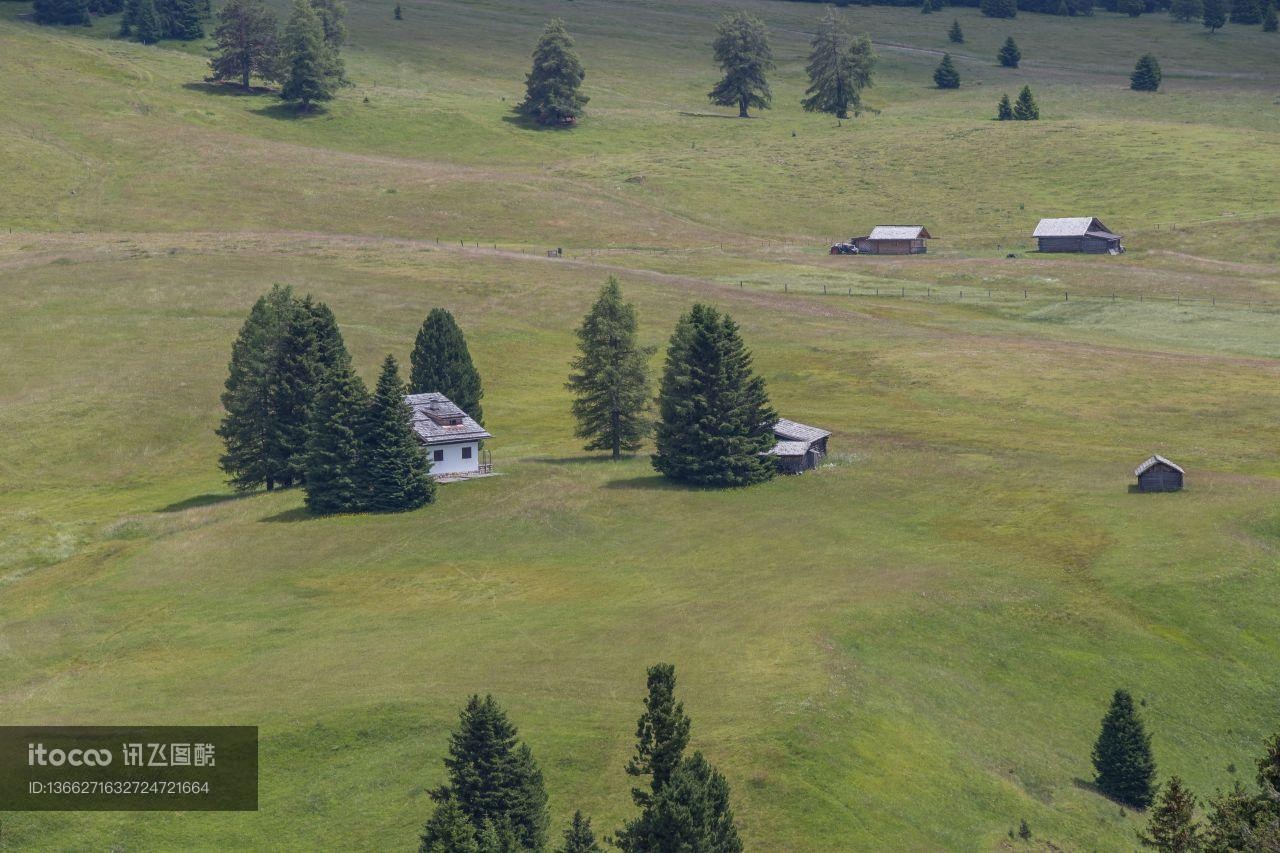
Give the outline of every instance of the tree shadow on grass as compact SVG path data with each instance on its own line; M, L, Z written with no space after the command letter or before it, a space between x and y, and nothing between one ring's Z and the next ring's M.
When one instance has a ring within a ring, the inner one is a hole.
M252 86L247 90L243 89L238 83L207 81L189 82L182 84L184 89L205 94L238 97L253 97L277 94L277 90L266 87Z
M735 114L723 113L710 113L686 111L681 111L677 114L683 117L698 118L730 119L735 120L748 120L757 118L760 116L751 116L743 117Z
M675 482L659 474L655 474L623 479L612 480L604 484L603 488L621 490L689 491L702 491L702 489Z
M304 111L300 107L290 103L282 102L252 110L256 114L283 121L292 121L323 117L328 113L327 109L314 104L308 109Z
M590 465L615 462L609 455L591 454L587 455L562 457L535 457L528 460L534 463L548 465ZM618 462L623 463L631 459L638 458L634 455L624 455Z
M577 122L568 124L550 125L543 125L517 112L513 111L502 117L502 121L515 126L521 129L542 132L569 130L578 126Z
M227 502L236 501L250 496L250 493L207 493L180 500L155 510L156 513L174 513L195 508L215 505Z
M316 514L311 512L304 507L296 507L272 515L261 518L258 522L265 523L293 523L324 519L326 516Z

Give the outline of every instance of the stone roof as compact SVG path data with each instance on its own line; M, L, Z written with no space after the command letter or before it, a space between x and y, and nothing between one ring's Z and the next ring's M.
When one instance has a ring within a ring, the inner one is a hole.
M419 441L426 445L433 445L474 441L493 437L461 409L439 392L426 393L406 395L405 401L412 411L412 428Z

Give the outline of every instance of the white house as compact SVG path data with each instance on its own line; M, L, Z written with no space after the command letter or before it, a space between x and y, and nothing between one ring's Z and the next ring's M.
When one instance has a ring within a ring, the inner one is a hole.
M431 473L435 478L485 474L490 473L491 467L488 451L481 451L480 441L492 437L488 432L456 405L439 392L406 395L405 400L412 413L412 428L432 464Z

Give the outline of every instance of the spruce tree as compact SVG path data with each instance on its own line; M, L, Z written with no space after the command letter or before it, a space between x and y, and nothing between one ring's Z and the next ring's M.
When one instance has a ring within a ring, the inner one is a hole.
M1280 26L1280 20L1277 16L1276 5L1274 0L1267 0L1263 13L1262 22L1262 28L1264 32L1276 32Z
M638 345L636 338L637 321L634 306L623 301L618 279L610 277L577 332L579 355L573 359L567 388L576 394L571 410L577 422L575 436L588 440L585 450L608 450L616 461L624 451L635 452L652 430L649 406L651 387L648 364L650 351Z
M131 36L138 16L140 0L125 0L119 28L118 35L123 38L127 38Z
M771 101L771 91L766 78L767 72L775 67L766 29L762 21L744 12L725 16L719 23L713 46L714 56L724 75L708 95L713 104L724 106L738 106L740 117L749 117L749 108L768 108Z
M959 23L958 19L953 19L953 22L949 30L948 35L950 42L958 44L964 43L964 37L962 29Z
M1110 707L1103 719L1099 736L1093 749L1092 760L1097 773L1096 784L1102 793L1123 804L1142 810L1152 801L1152 784L1155 773L1155 766L1150 747L1150 739L1127 691L1116 690Z
M307 0L294 0L291 17L285 30L282 47L282 68L283 84L280 96L286 101L296 102L301 112L309 111L314 103L331 100L343 80L342 65L335 51L326 43L320 18Z
M645 709L637 723L635 753L625 767L628 776L649 778L649 791L633 787L632 798L641 807L647 806L668 782L681 760L689 739L691 721L684 712L683 705L674 699L675 679L675 665L661 663L650 667L647 676L647 693L644 703Z
M90 26L91 22L87 0L35 0L33 7L33 17L37 24L46 25Z
M933 78L938 89L958 89L960 85L960 76L948 52L946 53L934 72Z
M1013 38L1011 36L1006 39L998 54L998 60L1001 66L1009 68L1018 68L1021 58L1021 53Z
M334 54L338 55L339 50L347 41L347 29L345 24L346 6L341 0L310 0L311 5L320 19L325 42Z
M526 78L526 96L516 109L520 114L540 125L550 127L572 125L580 117L589 98L579 91L585 75L581 62L574 49L574 43L561 20L555 19L548 22L533 54L532 68Z
M418 333L410 359L409 393L441 393L482 426L484 418L481 402L483 390L480 376L473 363L464 335L449 311L441 308L435 308L430 311Z
M376 512L395 512L415 509L434 500L436 485L429 475L429 464L417 441L411 426L412 414L405 400L405 388L399 376L398 365L393 356L388 355L384 361L380 376L360 427L361 482L364 508Z
M806 69L810 82L802 106L807 111L828 113L842 119L848 118L851 108L856 115L861 112L861 90L871 84L872 68L876 59L867 36L852 37L847 33L842 19L829 7L813 40L809 63Z
M419 853L482 853L476 838L476 829L455 800L447 798L440 802L427 822L420 837Z
M744 849L734 822L727 780L697 751L692 757L683 759L672 774L668 783L658 792L636 820L627 823L614 842L626 853L649 853L653 851L696 851L700 853L739 853Z
M1259 0L1232 0L1230 22L1236 24L1248 25L1257 24L1262 21L1262 10Z
M1174 775L1164 786L1151 814L1145 834L1139 833L1139 839L1144 846L1155 848L1163 853L1193 853L1202 849L1203 841L1199 824L1195 819L1195 797L1184 786L1180 778Z
M1162 77L1162 72L1158 61L1153 55L1148 53L1142 56L1137 63L1131 75L1130 89L1136 91L1157 91L1160 85Z
M305 477L306 505L311 512L321 514L361 511L366 508L364 456L361 432L370 401L364 384L351 368L350 359L346 359L326 372L318 388L308 427L304 473Z
M163 36L163 28L155 0L139 0L136 17L133 28L137 41L143 44L156 44Z
M998 104L997 115L997 119L1001 121L1008 121L1014 119L1013 109L1007 94L1004 94Z
M1028 86L1024 86L1019 95L1013 107L1013 115L1016 120L1023 121L1031 121L1038 120L1040 116L1038 107Z
M255 302L233 345L222 401L226 413L217 431L224 443L225 451L218 463L238 492L264 485L273 489L277 473L269 463L266 452L271 413L266 392L275 349L286 322L296 307L291 288L278 285Z
M201 0L157 0L156 5L164 38L183 41L192 41L204 38L203 17L203 5Z
M1203 26L1210 29L1211 34L1226 24L1226 13L1224 0L1202 0L1202 22Z
M981 13L985 16L995 18L1012 18L1016 17L1018 9L1016 0L980 0L979 6Z
M565 831L563 842L557 853L603 853L603 849L599 845L592 830L590 819L583 816L581 811L576 811L569 826Z
M656 452L651 460L656 470L674 480L696 486L713 487L744 486L770 479L776 471L772 458L765 456L775 443L772 428L778 417L769 404L763 380L754 374L750 357L731 318L707 306L697 305L679 321L670 343L659 395L660 420L656 432Z
M266 80L273 80L277 77L279 48L278 24L274 13L260 0L230 0L218 11L214 53L210 61L212 77L217 80L238 80L245 91L249 91L251 75Z
M449 782L432 792L433 799L442 804L453 801L477 831L487 823L492 827L509 826L520 844L526 849L541 850L546 846L547 799L542 776L527 745L519 742L517 730L493 697L472 695L460 716L459 726L452 735L445 763Z
M1170 13L1174 20L1182 23L1186 23L1200 18L1203 12L1203 4L1202 0L1172 0L1170 8Z

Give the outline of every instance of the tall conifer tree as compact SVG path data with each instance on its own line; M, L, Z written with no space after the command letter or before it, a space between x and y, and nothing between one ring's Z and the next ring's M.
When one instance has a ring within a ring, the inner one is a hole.
M771 101L771 94L766 75L775 66L766 27L759 19L744 12L738 12L726 16L719 22L713 46L714 56L724 75L709 95L712 102L717 105L738 107L740 117L749 117L749 108L768 108Z
M1021 58L1021 53L1012 36L1008 36L998 54L998 60L1001 66L1011 68L1018 68Z
M870 85L875 56L871 49L870 40L865 35L854 38L848 34L843 19L829 6L812 41L809 63L806 70L810 81L802 106L807 111L828 113L842 119L848 118L851 109L857 115L861 110L861 90Z
M480 375L475 367L464 335L450 312L442 308L435 308L430 311L418 333L410 359L409 393L441 393L482 426L485 418L482 406L483 389Z
M610 277L577 332L579 355L573 359L567 388L576 394L571 410L577 421L575 435L588 440L585 450L609 450L614 460L619 459L623 451L635 452L652 430L649 406L651 390L648 362L651 352L636 342L637 321L634 306L624 302L617 278Z
M668 783L643 810L640 816L626 825L614 842L626 853L655 853L659 851L696 851L700 853L740 853L744 848L737 831L730 803L730 793L727 781L698 751L693 756L682 760Z
M275 80L278 74L279 56L279 41L278 24L274 13L260 0L229 0L218 12L216 29L214 35L216 46L210 64L213 78L219 80L237 80L245 91L249 91L251 77L256 76L265 80Z
M1137 91L1158 91L1162 78L1162 72L1159 62L1151 53L1142 56L1137 63L1131 75L1130 89Z
M136 17L133 30L139 42L145 44L155 44L163 37L164 33L160 17L155 0L139 0Z
M1013 107L1013 116L1015 120L1024 121L1033 121L1041 118L1038 106L1031 91L1028 86L1024 86L1019 95Z
M301 112L309 111L314 103L331 100L344 79L341 61L336 52L326 41L321 19L307 0L294 0L293 10L284 34L282 46L282 99L297 103Z
M307 508L316 513L356 512L366 508L364 455L361 432L370 402L367 389L352 369L348 356L326 372L319 385L309 424L304 468Z
M1212 33L1224 26L1226 22L1226 12L1224 0L1202 0L1202 23L1204 27L1209 28Z
M958 89L960 85L960 76L948 52L946 53L934 72L933 79L938 89Z
M948 32L948 37L950 42L958 44L964 43L964 35L960 25L958 19L953 19L953 23Z
M1199 824L1195 819L1196 798L1185 787L1179 777L1174 776L1163 787L1149 820L1145 834L1138 835L1143 846L1155 848L1163 853L1195 853L1202 850L1203 841Z
M405 400L405 388L399 376L398 365L393 356L388 355L384 361L378 382L369 404L360 432L361 456L361 474L365 509L376 512L393 512L415 509L435 499L436 484L429 476L429 464L412 431L410 410Z
M1155 765L1151 754L1150 741L1129 693L1124 690L1116 690L1110 707L1103 719L1100 733L1092 753L1093 764L1097 773L1096 782L1102 793L1126 805L1139 809L1145 808L1152 800Z
M563 843L556 853L605 853L596 840L589 818L584 817L580 811L576 811L569 826L564 833Z
M548 22L534 52L532 68L526 78L526 96L516 109L520 114L543 126L561 126L573 124L580 117L589 98L579 91L586 72L574 49L574 43L561 20L554 19Z
M1012 105L1007 94L1004 94L998 104L997 115L997 120L1004 121L1014 120L1014 114Z
M661 663L648 668L645 708L637 723L635 755L626 764L626 774L638 778L649 777L649 791L633 787L632 796L637 805L646 806L667 783L682 759L684 750L688 744L691 721L684 712L682 703L676 700L674 694L676 680L674 665Z

